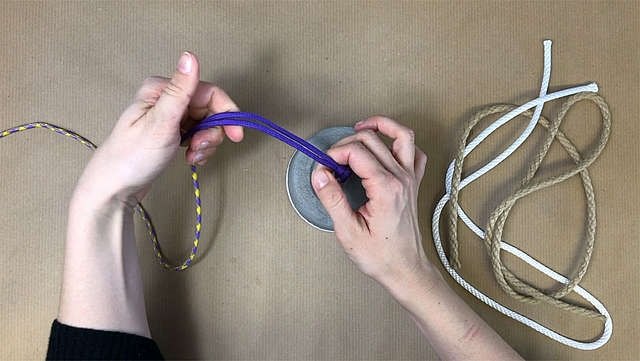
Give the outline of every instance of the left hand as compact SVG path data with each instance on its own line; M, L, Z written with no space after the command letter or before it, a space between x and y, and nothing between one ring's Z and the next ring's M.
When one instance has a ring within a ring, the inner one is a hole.
M223 90L211 84L199 81L199 66L197 58L186 51L181 57L172 79L153 77L146 79L136 96L134 102L122 114L109 137L97 150L87 166L78 184L77 190L95 197L115 198L130 205L142 200L150 188L152 182L168 165L173 158L180 144L181 130L185 131L206 116L220 112L237 111L237 107ZM237 143L243 139L243 129L237 126L228 126L221 128L217 127L199 131L189 141L185 160L191 164L203 165L221 143L225 136Z

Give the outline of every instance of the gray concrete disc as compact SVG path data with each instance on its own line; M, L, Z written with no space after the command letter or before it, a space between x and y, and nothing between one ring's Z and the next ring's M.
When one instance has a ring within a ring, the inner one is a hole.
M293 155L288 165L286 177L287 190L291 204L301 218L311 225L323 231L333 232L333 222L317 197L311 183L311 174L317 163L302 152L296 151ZM321 130L307 140L320 150L325 151L340 140L355 133L352 127L332 127ZM362 186L360 178L353 174L342 186L349 203L355 211L367 202L366 193Z

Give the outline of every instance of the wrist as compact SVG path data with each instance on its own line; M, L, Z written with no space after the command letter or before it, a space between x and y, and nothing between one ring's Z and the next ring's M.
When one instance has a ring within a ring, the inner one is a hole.
M401 305L406 308L410 308L410 303L417 300L421 300L435 293L440 288L447 285L439 271L430 263L426 260L420 259L413 268L400 272L394 277L380 282Z
M127 211L132 210L136 203L134 199L126 198L116 192L94 185L87 184L80 181L76 187L71 198L69 207L72 214L76 214L87 215L91 214L98 215L107 215L122 211Z
M114 158L118 158L118 154L105 154L113 145L110 146L107 144L98 149L85 168L82 174L78 180L74 194L74 200L82 198L92 200L93 203L102 204L108 204L120 202L133 208L137 203L136 194L141 191L144 185L134 186L137 182L133 181L135 175L131 168L127 166L123 166L122 162L114 163L108 159Z
M82 203L90 203L102 207L112 207L121 204L133 208L137 203L133 191L125 189L116 185L113 181L110 176L106 176L96 177L94 172L87 168L79 179L76 185L71 202Z

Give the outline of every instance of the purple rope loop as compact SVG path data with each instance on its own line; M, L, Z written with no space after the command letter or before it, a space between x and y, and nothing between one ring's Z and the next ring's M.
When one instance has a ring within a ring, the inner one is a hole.
M193 136L197 131L214 127L219 126L235 125L258 130L275 138L289 145L308 156L317 162L325 166L333 171L338 181L343 184L351 175L352 171L348 166L339 164L325 153L310 143L262 116L256 114L244 112L224 112L209 116L196 125L181 137L183 142Z

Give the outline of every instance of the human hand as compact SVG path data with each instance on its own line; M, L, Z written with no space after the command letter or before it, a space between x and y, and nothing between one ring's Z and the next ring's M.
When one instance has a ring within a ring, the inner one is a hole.
M180 144L181 134L208 115L228 111L238 111L237 107L225 92L212 84L199 81L199 62L193 54L186 52L181 56L176 70L172 78L151 77L146 79L136 95L133 103L122 114L107 140L97 149L80 179L77 189L96 196L114 197L131 205L141 200L149 190L152 182L168 165L173 158ZM185 156L187 163L203 165L221 143L225 136L235 142L241 141L243 137L242 127L228 126L221 128L217 127L199 131L189 140Z
M338 182L327 168L320 166L315 169L312 175L312 183L317 195L333 221L336 236L347 254L364 273L370 276L388 289L427 264L422 245L417 213L417 198L419 186L424 174L427 160L425 153L415 146L413 131L391 119L379 116L375 116L359 122L354 127L357 133L335 144L327 153L340 164L348 164L361 179L369 201L355 212L351 208ZM376 131L392 139L393 143L390 150L376 134Z
M333 220L336 236L347 254L361 270L384 286L391 294L409 313L429 342L442 359L520 359L518 354L470 308L447 284L434 265L428 262L422 246L417 213L417 196L420 183L424 175L427 157L414 143L414 132L388 118L376 116L357 123L354 127L357 133L338 142L327 153L340 164L348 164L361 179L369 201L355 212L351 209L340 186L330 171L322 166L317 167L312 174L312 184L320 200ZM376 131L394 140L391 149L376 135Z

